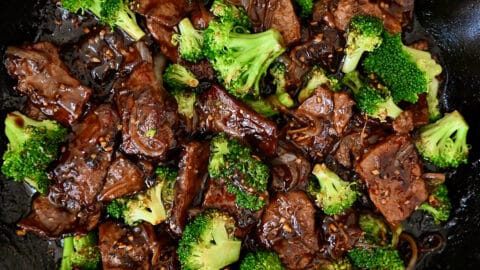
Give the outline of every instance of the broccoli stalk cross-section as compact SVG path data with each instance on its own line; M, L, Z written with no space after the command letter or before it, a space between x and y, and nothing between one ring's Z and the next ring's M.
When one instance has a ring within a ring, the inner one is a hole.
M76 269L91 270L98 269L101 261L101 256L100 251L97 245L97 235L93 232L91 232L86 235L80 236L70 236L63 239L63 248L62 259L61 263L60 270L69 270Z
M9 143L3 157L2 173L6 176L13 178L16 182L25 181L33 187L40 193L45 194L50 183L47 170L50 163L56 160L59 155L60 146L64 141L67 130L61 126L58 122L51 120L36 121L18 112L13 112L8 114L5 120L5 133Z
M315 197L315 203L328 215L332 215L341 213L348 209L356 201L358 193L353 187L356 182L349 182L345 181L332 171L324 164L316 164L313 169L312 173L316 179L311 181L308 189L309 193Z
M140 40L145 34L142 29L138 26L134 12L129 7L131 1L125 0L62 0L62 4L65 9L71 12L75 13L80 10L84 11L89 10L103 22L111 27L117 26L124 30L127 34L135 40Z
M202 213L198 216L190 223L186 227L179 244L177 251L182 268L186 270L207 269L222 269L226 266L235 262L239 259L241 246L242 241L234 237L235 220L226 213L211 209Z
M347 73L351 72L355 70L364 52L370 52L379 46L382 42L383 25L380 19L370 16L359 15L353 17L350 21L347 38L347 46L345 50L345 56L342 68L342 72Z
M444 117L431 124L426 125L420 129L419 137L416 142L416 146L421 156L435 165L442 168L451 167L458 167L459 165L468 161L469 146L467 143L467 135L469 127L461 114L457 111L452 111L454 112L445 114Z
M148 189L143 193L136 194L135 196L127 198L118 198L109 203L107 207L107 213L111 216L118 219L122 218L126 224L133 226L143 221L156 225L164 221L169 215L172 206L174 185L178 173L167 167L161 167L156 169L157 177L157 183Z

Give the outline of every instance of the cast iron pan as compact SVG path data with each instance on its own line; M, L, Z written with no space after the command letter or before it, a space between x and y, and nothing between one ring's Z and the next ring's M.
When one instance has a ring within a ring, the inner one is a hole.
M480 2L476 0L416 0L416 18L413 29L414 32L426 33L435 40L445 65L446 73L446 90L442 95L442 106L445 111L459 110L465 117L470 126L468 141L471 145L470 163L448 173L447 185L449 188L454 209L450 220L441 228L433 226L420 215L414 215L406 222L405 229L422 240L421 232L430 232L435 231L447 238L447 244L445 248L421 260L417 269L480 269L480 44ZM55 269L61 253L57 242L42 240L31 234L21 237L16 234L15 223L28 213L31 200L29 191L22 184L6 181L1 175L0 180L0 269ZM35 29L40 22L36 18L45 0L0 0L0 59L7 45L35 40ZM6 112L16 109L23 99L14 95L12 87L14 83L5 72L3 65L0 65L0 119L4 119ZM5 149L5 136L0 131L0 156ZM0 130L4 129L2 120Z

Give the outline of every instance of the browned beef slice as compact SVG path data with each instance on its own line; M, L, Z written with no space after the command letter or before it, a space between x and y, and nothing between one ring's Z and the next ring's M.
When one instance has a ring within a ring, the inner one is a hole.
M101 211L101 206L99 203L95 203L86 207L79 211L69 209L56 205L46 196L38 196L33 200L32 207L32 212L25 218L21 220L17 225L24 230L32 232L42 237L59 237L63 234L72 233L84 233L93 230L97 225L100 219Z
M185 145L181 155L181 159L179 163L179 172L177 180L175 184L175 194L170 221L170 230L176 234L181 235L186 224L187 218L187 210L195 204L200 204L199 200L201 197L202 190L208 173L207 169L209 157L209 143L190 142Z
M145 173L134 163L118 152L114 160L108 169L103 188L97 198L102 201L109 201L121 197L131 195L145 188L146 188L145 181Z
M151 269L152 265L152 261L156 261L160 247L155 234L153 226L147 223L144 223L134 227L123 225L111 221L107 221L99 225L99 247L101 252L103 269Z
M66 150L61 157L59 162L53 172L55 183L52 187L52 191L51 197L57 204L62 205L70 209L89 205L96 202L96 197L102 189L107 170L111 163L113 154L116 134L119 130L119 118L115 110L109 104L104 104L89 112L82 121L72 127L72 133Z
M294 113L295 119L287 125L287 139L289 139L296 145L307 152L313 160L320 160L331 151L335 142L344 135L343 133L352 115L352 107L355 103L346 93L338 92L334 92L321 87L316 90L312 96L307 99L298 107Z
M18 84L16 88L21 94L27 95L30 101L42 111L46 115L52 117L63 124L71 124L77 121L82 113L82 111L92 92L91 89L83 85L76 79L70 76L67 68L63 63L60 58L57 48L49 42L41 42L32 45L28 45L21 47L8 47L6 51L5 65L10 76L18 80Z
M226 91L214 84L209 90L202 93L198 98L198 114L202 129L213 132L223 132L234 138L238 139L258 149L263 153L270 156L274 154L277 146L278 137L276 124L254 111L238 100L229 95Z
M272 249L278 253L285 266L290 269L310 269L312 261L319 250L319 242L318 233L315 228L315 208L305 192L301 191L293 191L286 193L277 193L271 201L265 210L258 228L258 237L265 246Z
M133 71L115 90L115 99L117 108L120 113L122 125L122 137L123 141L121 147L125 153L135 155L141 155L145 157L164 159L168 151L177 145L174 135L174 130L177 124L178 119L176 101L164 89L159 86L155 78L153 69L151 63L145 62L136 67Z
M193 7L191 0L164 0L160 1L152 0L139 0L136 10L141 15L145 16L148 29L154 38L160 45L162 53L168 57L171 61L178 62L178 52L177 47L171 44L171 40L173 29L187 14Z
M284 140L280 140L277 149L275 157L270 161L270 165L272 177L270 184L270 188L275 191L287 191L298 188L301 189L306 189L308 185L308 177L311 172L311 164L301 151L289 142Z
M370 197L375 205L390 223L399 223L410 215L428 196L424 181L421 177L422 173L422 168L421 161L409 136L407 135L392 135L369 150L356 165L355 169L365 181L367 186Z
M293 6L291 0L229 0L233 3L240 3L247 11L247 13L253 25L256 32L264 31L271 28L277 29L283 36L286 44L288 45L299 40L301 35L300 30L300 23Z
M401 113L398 117L396 117L392 123L392 126L395 132L399 134L407 134L413 130L414 128L414 124L413 113L410 111L406 110Z
M321 240L323 238L321 252L323 257L335 259L341 258L345 253L353 248L355 244L362 235L362 231L358 226L358 215L355 211L349 210L344 213L332 216L323 216L320 222Z

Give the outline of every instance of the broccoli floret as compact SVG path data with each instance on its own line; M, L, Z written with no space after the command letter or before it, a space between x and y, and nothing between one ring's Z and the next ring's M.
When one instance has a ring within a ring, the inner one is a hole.
M123 219L127 225L133 226L143 221L156 225L164 221L170 214L173 202L173 193L175 181L177 176L177 172L170 168L166 167L162 167L156 169L157 177L157 183L153 186L149 188L144 192L128 198L118 198L109 203L107 207L107 213L111 216L118 219Z
M354 188L355 182L347 182L341 179L337 174L332 171L324 164L316 164L313 169L312 173L315 177L317 181L311 180L308 190L311 195L315 197L315 203L328 215L332 215L341 213L348 209L357 200L358 193Z
M283 270L284 268L280 259L277 253L270 251L259 251L255 252L251 252L247 253L243 259L240 264L240 270L253 270L251 269L260 270Z
M339 85L338 81L336 78L328 76L324 70L318 66L314 66L307 76L306 75L307 80L305 85L300 91L297 97L298 102L301 103L312 95L316 89L320 86L324 85L328 85L328 89L329 88L333 90L337 90Z
M235 22L214 20L209 23L209 27L204 31L204 40L205 54L216 72L218 78L229 92L229 93L238 98L243 98L249 95L256 99L260 94L260 84L261 80L265 75L270 64L285 51L285 47L282 36L277 30L273 29L258 33L248 33L248 31L240 31Z
M184 66L180 64L169 64L163 74L163 80L165 84L169 87L169 90L182 90L190 88L198 87L199 82L195 75L188 69Z
M202 58L203 58L203 32L199 30L195 29L191 22L188 18L185 18L179 22L178 27L180 34L172 34L172 44L179 47L180 56L185 59L192 62L196 62Z
M228 3L223 0L214 0L211 6L210 10L220 21L225 22L233 22L237 26L242 27L246 29L250 29L252 25L248 16L245 10L242 6L236 6Z
M295 2L298 6L300 10L300 16L305 17L307 17L313 13L314 0L295 0Z
M418 209L426 212L431 215L434 219L435 223L439 224L439 223L447 221L449 217L451 208L451 204L450 200L448 196L448 189L444 184L440 184L432 191L428 198L428 201L421 204Z
M445 114L444 117L431 124L426 125L420 129L419 136L416 142L416 146L421 156L435 165L442 168L451 167L458 167L459 165L468 161L469 146L467 143L467 134L469 127L461 114L457 111L452 111L454 112Z
M238 140L228 138L225 134L221 133L213 138L210 144L211 154L208 169L209 173L212 178L220 178L226 180L227 191L236 195L236 202L238 206L255 211L259 210L265 205L263 193L266 192L269 175L269 169L266 165L252 155L251 150L248 146L244 145Z
M3 163L1 170L4 175L18 182L25 181L41 193L45 195L50 183L47 170L49 165L58 158L60 147L65 140L67 129L61 126L58 122L51 120L36 121L16 111L8 114L5 119L5 134L9 142L6 150L3 155Z
M323 265L320 269L323 270L352 270L353 268L353 267L349 259L345 257L342 257L328 264Z
M364 52L371 52L382 43L382 37L383 29L382 20L371 16L358 15L353 17L350 21L347 38L347 46L345 50L345 56L342 68L342 72L347 73L351 72L355 70Z
M369 243L384 245L387 243L387 238L389 230L386 224L381 218L376 216L372 214L362 214L359 218L359 225L361 229L365 234L365 240Z
M241 246L242 241L234 237L235 220L226 213L211 209L202 213L186 226L177 250L182 269L188 270L201 269L222 269L226 266L235 262L239 259Z
M401 258L397 250L393 250L386 247L379 247L375 248L362 249L358 248L348 252L348 256L354 266L359 268L366 269L376 269L401 270L405 269L405 263Z
M342 80L342 83L351 89L354 94L357 104L361 111L372 117L378 118L384 121L387 117L396 118L402 111L393 101L388 90L384 88L382 89L375 89L367 83L363 82L357 70L352 72L347 73Z
M170 91L170 92L176 100L178 105L177 112L189 119L192 119L195 113L196 96L196 92L190 92L179 90L172 90L174 91Z
M397 103L401 101L405 101L413 103L417 102L419 94L428 92L428 85L429 79L426 73L419 67L402 42L400 34L391 35L386 31L383 32L383 40L380 46L368 54L363 62L363 66L366 72L375 74L390 91L394 102Z
M61 263L60 270L70 270L75 269L92 270L97 269L100 265L101 260L101 256L100 251L97 245L97 237L95 233L91 232L86 235L80 236L70 236L63 239L63 248L62 259Z
M110 27L118 26L122 29L136 41L141 39L145 34L142 29L138 26L135 15L129 7L129 0L62 0L63 7L69 11L75 13L79 10L89 10L104 23L110 25Z
M268 100L275 106L284 106L290 108L294 106L294 101L290 95L287 91L286 86L286 67L283 63L275 62L270 68L269 72L273 79L273 83L275 84L276 88L275 94L269 97Z
M428 85L427 102L430 121L434 121L440 118L441 114L439 108L439 103L437 95L438 93L439 83L435 76L440 75L442 71L442 67L434 60L429 52L418 50L410 47L404 46L405 51L409 54L416 63L419 69L425 72L426 77Z
M267 117L271 117L279 114L279 112L274 104L268 99L258 99L244 98L243 101L246 104L252 109L258 113L259 113Z

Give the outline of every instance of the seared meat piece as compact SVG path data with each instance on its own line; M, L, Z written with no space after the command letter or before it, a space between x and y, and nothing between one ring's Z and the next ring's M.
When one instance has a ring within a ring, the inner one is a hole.
M294 114L295 119L287 125L287 139L289 139L296 145L307 152L313 160L322 160L332 149L335 142L344 135L343 133L352 115L352 108L354 101L345 93L339 92L335 92L319 87L314 94L303 102L296 110Z
M350 210L339 215L329 216L323 216L321 220L321 237L323 245L322 252L324 256L335 260L342 257L345 253L353 248L355 244L362 235L362 231L358 226L358 217L355 211Z
M407 111L403 111L397 118L396 117L392 123L392 126L395 132L399 134L407 134L413 130L414 129L413 114L411 111L405 110Z
M51 187L52 191L50 197L56 203L70 209L79 208L90 205L96 201L96 197L103 187L104 179L112 160L116 135L119 130L119 118L115 110L110 105L104 104L89 112L82 121L72 127L72 132L67 148L53 172L55 184Z
M68 209L54 204L48 196L38 196L33 200L32 207L32 212L25 218L20 221L17 225L24 230L32 232L42 237L59 237L63 234L74 233L84 233L93 230L97 225L100 219L101 213L101 203L95 203L88 206L79 211L74 209Z
M152 36L160 45L162 53L174 62L178 62L178 49L171 44L171 38L174 31L173 29L194 7L191 0L164 0L160 1L152 0L137 0L136 12L144 16L145 15L147 27Z
M311 172L311 164L301 151L289 142L280 139L277 149L275 157L270 161L270 165L272 177L270 184L271 189L278 192L281 191L285 192L294 189L306 189L308 185L308 177Z
M300 23L295 11L291 0L228 0L230 3L242 5L246 10L250 20L252 22L255 32L259 32L267 30L271 28L277 29L282 35L287 46L299 40L301 35L300 30Z
M148 223L143 223L135 227L131 227L119 224L111 221L107 221L99 225L99 246L102 258L102 263L103 269L143 269L147 270L152 269L152 265L157 261L161 247L157 241L153 226Z
M180 262L179 264L177 250L178 242L171 237L164 225L169 226L165 224L161 224L155 231L157 236L158 241L157 242L159 247L158 254L152 258L153 265L152 269L161 270L174 270L181 269Z
M356 165L355 169L365 181L371 200L390 223L397 224L406 218L427 198L428 194L424 181L421 177L422 173L422 165L413 143L408 135L392 135L369 150Z
M81 115L84 107L92 93L91 89L83 85L76 79L70 76L68 69L61 60L58 51L56 47L50 43L46 42L42 42L31 45L27 45L22 47L8 47L5 53L6 57L4 62L9 75L18 80L18 84L16 88L21 94L27 95L31 103L38 107L44 114L51 117L65 125L75 123Z
M125 153L133 155L141 155L145 157L159 159L164 159L168 151L176 146L176 142L174 134L178 119L176 101L164 89L159 86L155 78L154 72L151 63L145 62L136 67L132 73L115 89L115 99L117 108L120 113L122 124L122 137L123 141L121 147Z
M114 160L108 169L103 188L97 198L101 201L109 201L121 197L131 195L141 190L146 188L145 181L146 175L137 165L125 157L118 151Z
M201 129L205 131L217 132L223 132L234 138L238 139L258 149L266 155L270 156L274 154L277 146L278 137L276 124L257 113L238 100L229 95L226 91L214 84L209 90L199 95L197 102L198 102L197 111L201 125Z
M263 214L257 233L260 240L267 248L272 249L277 252L285 266L289 269L311 269L311 264L316 255L319 250L319 242L318 233L315 227L315 208L305 192L301 191L292 191L287 193L277 193L266 208Z
M236 196L227 191L227 186L223 179L209 179L202 207L205 209L213 208L222 210L228 213L235 218L237 227L235 229L235 236L242 238L246 235L259 220L263 211L263 209L254 212L250 210L237 206L236 201Z
M198 205L201 198L202 192L207 174L208 174L207 169L209 157L209 143L190 142L185 145L181 155L181 159L179 163L179 171L177 181L175 184L175 194L170 221L170 227L171 231L178 235L182 235L187 219L187 210L196 204Z

